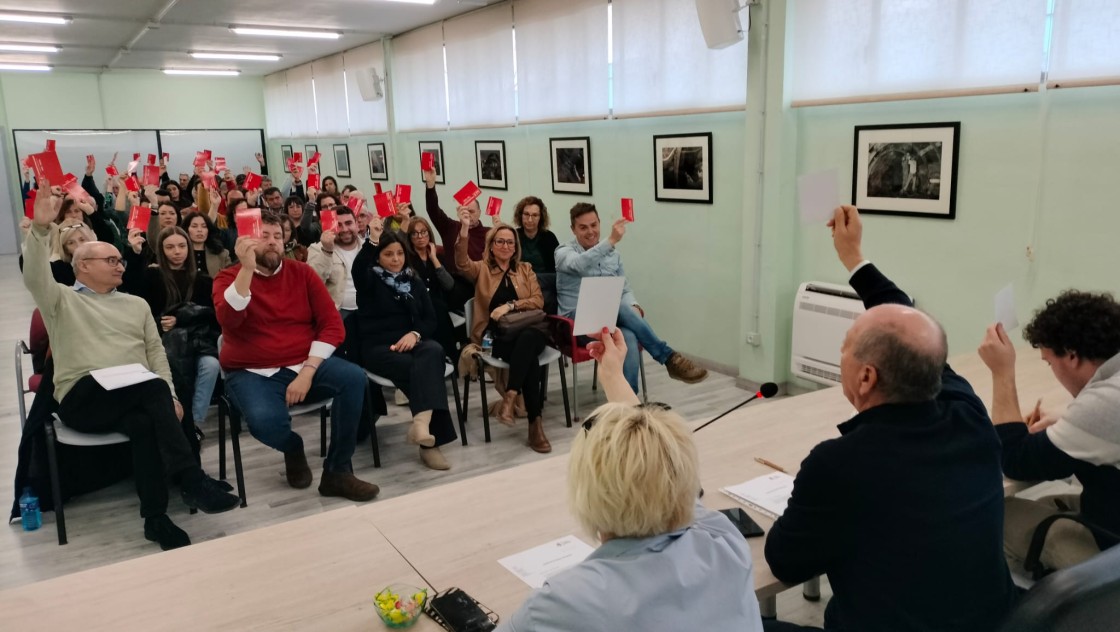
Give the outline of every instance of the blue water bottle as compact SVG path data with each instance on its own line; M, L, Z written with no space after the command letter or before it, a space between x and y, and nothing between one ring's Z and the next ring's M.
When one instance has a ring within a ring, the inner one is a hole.
M492 351L493 343L493 337L491 332L487 331L484 335L481 342L481 350L484 355L491 355Z
M30 486L24 488L24 491L19 501L19 504L22 524L24 531L34 531L41 527L42 521L39 500L34 494Z

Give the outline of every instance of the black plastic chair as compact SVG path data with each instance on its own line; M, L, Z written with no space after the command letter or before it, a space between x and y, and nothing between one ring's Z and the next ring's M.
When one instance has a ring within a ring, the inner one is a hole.
M1053 573L1039 581L1025 595L1000 628L1000 632L1111 632L1120 628L1120 546L1115 546L1078 565Z

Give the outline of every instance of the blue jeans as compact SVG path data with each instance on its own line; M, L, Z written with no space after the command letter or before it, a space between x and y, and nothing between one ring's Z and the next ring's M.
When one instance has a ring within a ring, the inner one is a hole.
M627 347L627 352L623 368L624 376L636 394L639 390L640 364L640 356L639 345L647 352L660 364L664 365L672 354L673 350L668 344L659 338L645 319L630 305L620 305L617 323L623 334Z
M218 359L211 356L201 355L197 358L195 388L192 403L192 412L195 424L200 425L205 422L215 386L220 373L220 367Z
M311 387L303 402L312 402L332 398L330 443L323 467L328 472L352 472L351 460L356 444L356 437L366 386L366 376L361 368L343 359L332 357L325 360L314 373ZM235 405L241 412L252 435L266 445L282 452L303 448L302 438L291 429L291 420L285 398L288 386L298 375L285 367L270 377L264 377L246 370L231 371L226 376L227 390Z

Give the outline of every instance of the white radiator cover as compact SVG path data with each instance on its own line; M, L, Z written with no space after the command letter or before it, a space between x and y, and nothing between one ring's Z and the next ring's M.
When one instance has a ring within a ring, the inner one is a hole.
M840 384L840 348L847 331L857 317L865 311L863 304L856 293L848 286L819 282L802 283L796 294L793 307L793 326L791 372L798 377L830 386Z

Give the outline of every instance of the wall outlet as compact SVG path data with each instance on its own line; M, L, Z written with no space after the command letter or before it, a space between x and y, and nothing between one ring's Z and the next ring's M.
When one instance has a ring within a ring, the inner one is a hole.
M748 345L755 346L759 346L761 343L761 337L759 333L755 332L751 332L747 334L746 341Z

